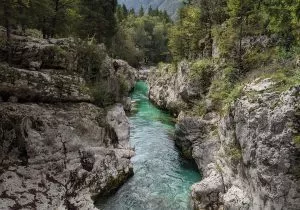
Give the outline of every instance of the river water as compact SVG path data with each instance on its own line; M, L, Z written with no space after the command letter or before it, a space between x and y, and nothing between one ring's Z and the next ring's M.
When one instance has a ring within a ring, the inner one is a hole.
M146 83L141 81L137 83L131 97L136 103L136 111L130 116L131 132L130 140L131 144L135 149L136 154L132 159L134 170L134 176L127 181L116 193L107 198L97 201L96 205L99 209L110 210L182 210L189 209L189 200L190 188L192 184L200 180L200 176L195 165L182 158L172 139L172 134L174 131L174 123L172 117L167 113L156 108L148 99L148 88Z

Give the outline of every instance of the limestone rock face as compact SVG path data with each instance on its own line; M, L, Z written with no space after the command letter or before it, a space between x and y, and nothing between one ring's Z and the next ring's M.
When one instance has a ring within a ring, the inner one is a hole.
M90 54L85 54L86 66L79 67L75 42L71 39L55 39L45 40L13 35L13 54L11 67L5 63L0 63L0 210L17 209L37 209L41 210L56 209L74 210L78 209L87 210L95 209L93 202L94 197L109 193L125 182L127 178L133 174L132 165L129 159L135 154L129 145L129 122L122 105L117 103L103 109L92 104L95 100L87 83L86 70L93 69L97 74L99 83L106 82L110 84L110 91L118 91L126 83L126 88L111 101L122 101L123 96L128 101L127 97L136 80L136 71L125 62L117 60L118 68L114 67L113 60L106 55L101 64L88 62ZM6 49L0 48L0 61L5 60ZM98 50L102 46L95 46Z
M68 74L64 72L58 72L55 70L47 70L33 71L25 69L14 68L7 65L0 65L0 92L4 99L7 99L11 96L17 97L19 101L26 102L34 101L39 102L80 102L85 101L87 102L92 101L92 97L89 95L89 91L86 87L86 83L84 79L76 73Z
M134 87L136 80L137 82L138 76L138 71L134 68L129 65L126 61L120 60L115 60L114 59L113 64L115 71L120 78L121 76L123 80L124 79L128 82L129 90L130 90Z
M176 73L168 73L172 69L171 65L166 66L162 69L152 69L148 78L149 87L149 97L155 104L161 108L169 110L175 114L179 114L180 111L185 109L188 105L191 100L195 99L200 97L201 92L198 86L188 77L190 69L189 66L186 62L181 62L178 66Z
M228 114L222 117L217 114L210 113L202 118L186 116L183 112L179 116L176 134L176 143L191 154L203 174L203 181L192 186L192 206L196 209L291 209L295 210L300 208L300 179L299 175L300 147L294 140L299 134L300 87L297 86L285 92L276 91L276 83L268 79L258 79L244 87L243 94L236 102L232 104Z
M78 60L77 59L77 54L74 40L72 38L54 39L47 40L21 36L13 35L13 39L12 46L13 50L12 53L12 63L22 68L34 70L45 69L65 69L73 71L77 69ZM0 53L0 61L4 61L8 52L5 48L1 48Z
M106 122L106 118L112 112L121 117L125 126L121 129L129 131L129 125L124 111L118 106L111 108L107 115L105 110L86 103L49 105L3 103L0 107L1 149L0 159L1 163L0 170L0 181L1 185L0 192L1 209L15 209L19 208L40 209L56 209L60 207L67 209L93 209L92 195L109 192L118 184L122 183L124 179L132 174L132 166L129 160L133 153L131 149L122 145L118 137L119 130ZM129 139L128 131L126 136L124 135L122 141L126 143Z

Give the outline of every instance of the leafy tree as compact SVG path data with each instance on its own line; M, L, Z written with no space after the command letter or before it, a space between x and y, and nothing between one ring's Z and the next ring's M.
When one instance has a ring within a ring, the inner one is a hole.
M299 34L300 16L300 0L264 0L263 3L264 9L267 14L269 23L267 28L272 32L278 34L282 39L282 43L286 49L290 49L293 44L298 40L299 42L300 32Z
M197 58L200 51L199 46L199 42L203 37L202 25L200 19L200 9L196 7L190 6L186 6L180 10L180 19L178 23L172 27L169 31L169 48L174 60L178 61L182 59L193 59Z
M132 65L137 66L141 63L157 63L161 61L165 61L169 58L167 44L168 36L167 31L170 24L165 20L170 18L168 17L164 17L161 11L158 16L143 15L137 17L133 15L129 15L127 19L120 23L119 24L119 30L114 40L115 46L113 53L116 57L124 59L128 61Z

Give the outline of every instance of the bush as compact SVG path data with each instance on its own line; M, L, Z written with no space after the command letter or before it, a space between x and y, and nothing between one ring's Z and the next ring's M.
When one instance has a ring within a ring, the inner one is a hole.
M199 85L202 93L205 94L207 93L209 87L210 87L212 79L214 75L214 66L212 60L208 59L202 59L204 60L199 60L193 63L191 67L191 70L189 76L191 79Z
M26 29L25 32L25 36L28 36L36 38L43 38L43 36L42 32L36 29Z
M239 84L234 85L229 83L227 78L223 80L219 79L213 81L208 97L212 99L212 102L214 105L213 109L218 112L222 114L226 114L228 111L230 107L230 105L242 95L243 85Z
M100 82L102 83L96 83L92 85L90 85L90 90L92 95L94 99L94 103L99 106L104 107L105 107L112 104L116 102L116 94L110 91L108 87L108 84L104 82Z
M199 101L193 106L192 110L192 114L196 115L197 116L201 116L205 115L207 111L205 102L203 101Z
M103 65L104 61L107 56L104 47L99 46L92 42L84 42L86 41L78 43L77 55L78 53L78 69L81 73L88 83L93 83L97 82L100 78L100 77L104 75L104 70Z
M300 135L296 135L298 136L294 136L293 140L296 145L299 146L300 146Z

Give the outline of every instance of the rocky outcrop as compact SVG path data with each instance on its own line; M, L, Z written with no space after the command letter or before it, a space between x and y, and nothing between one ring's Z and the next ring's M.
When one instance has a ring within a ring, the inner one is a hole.
M89 90L86 86L86 82L79 74L75 73L59 72L52 69L46 70L34 71L12 67L6 64L2 64L0 67L0 93L4 101L8 101L10 97L15 97L21 102L33 102L31 101L40 102L82 102L84 101L89 102L93 100L89 93Z
M201 97L201 90L199 86L189 77L189 70L190 72L189 64L185 62L181 62L178 66L175 73L172 65L166 65L161 68L156 68L152 69L148 78L149 87L149 99L162 109L166 109L172 112L177 115L180 111L185 109L189 106L190 102Z
M123 146L123 142L128 142L129 135L124 136L123 130L129 131L129 124L125 114L120 106L112 107L108 112L88 103L51 105L47 104L31 104L3 103L0 107L1 114L0 119L1 136L0 175L1 186L0 191L1 209L94 209L91 197L100 193L107 193L123 182L126 178L132 174L132 166L129 159L134 153L128 146ZM111 122L121 120L117 116L122 117L120 124L112 126L105 118L109 118ZM123 136L122 141L119 141L119 136Z
M109 91L120 91L110 99L112 103L116 101L130 103L127 98L129 91L133 87L137 77L136 70L123 61L110 59L104 52L101 63L97 61L93 63L95 57L101 58L101 46L86 46L83 51L72 39L46 40L23 37L13 36L14 41L12 57L12 65L0 62L0 204L0 210L15 209L66 209L70 210L81 209L95 209L92 199L97 196L109 193L122 184L133 172L130 158L135 154L129 145L129 123L121 104L114 104L108 107L98 107L91 103L96 103L95 91L102 93L101 89L91 90L92 85L87 83L96 82L101 84L106 83ZM5 48L0 50L0 58L5 61L7 52Z
M184 116L181 112L176 133L177 144L193 157L203 174L203 181L192 185L192 206L196 209L300 209L300 179L299 175L300 149L299 143L295 141L299 136L299 105L300 87L296 86L285 92L276 91L277 84L269 79L258 79L252 83L244 87L242 96L232 105L228 113L224 116L214 113L209 113L201 118Z
M141 67L138 72L138 76L139 80L141 80L146 81L148 78L150 74L151 69L156 68L154 67Z
M105 90L105 94L110 96L111 102L123 102L134 85L138 77L137 70L129 66L127 62L120 60L115 60L107 56L104 45L92 45L79 40L76 41L71 38L65 39L49 39L49 40L13 35L11 59L13 68L1 65L0 72L5 74L1 76L0 81L2 85L1 91L5 91L5 95L15 93L23 100L31 101L23 97L34 98L38 97L36 91L39 91L39 95L42 95L41 101L74 101L77 97L81 101L95 101L87 95L91 95L89 88L92 83L101 84L101 88ZM6 47L0 47L0 61L6 61L8 53ZM59 95L53 95L56 91ZM9 78L8 82L4 81L7 78ZM42 85L37 87L37 83Z

